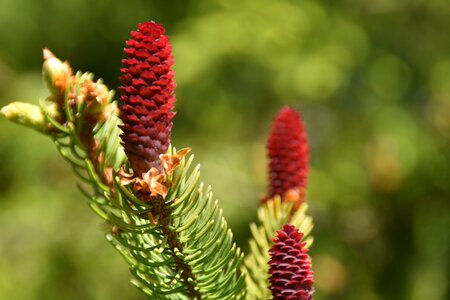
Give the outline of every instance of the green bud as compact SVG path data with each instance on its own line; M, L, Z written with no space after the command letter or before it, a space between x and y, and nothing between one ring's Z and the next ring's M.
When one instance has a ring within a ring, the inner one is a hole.
M58 97L64 95L67 85L72 74L72 70L67 62L63 62L57 58L55 56L51 51L47 49L43 49L43 56L44 60L43 67L43 75L48 87L52 94Z
M47 121L44 113L40 107L32 104L21 102L13 102L8 105L1 108L0 113L10 120L17 123L34 129L43 133L47 133L51 127L49 125ZM54 117L58 114L55 104L51 104L46 106L46 112Z

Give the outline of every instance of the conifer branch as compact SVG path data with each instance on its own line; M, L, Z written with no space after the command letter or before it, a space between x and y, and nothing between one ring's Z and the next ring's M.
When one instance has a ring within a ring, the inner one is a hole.
M240 266L243 256L233 241L231 232L228 228L217 201L213 201L210 187L205 190L199 180L199 166L189 171L193 156L187 162L183 157L188 151L170 151L166 154L161 154L160 171L152 169L141 177L135 177L126 173L132 171L125 162L125 156L120 144L118 111L112 95L100 81L94 82L91 74L77 73L73 75L69 65L60 61L46 49L45 53L44 74L48 80L51 96L38 107L25 104L15 104L6 109L9 118L27 126L35 128L51 137L61 155L71 166L80 181L77 185L82 193L90 200L88 206L108 224L107 240L113 244L129 265L134 278L132 282L152 299L242 299L245 292L245 281L240 272Z
M241 252L232 241L232 235L218 206L218 202L213 200L210 186L205 190L199 180L200 175L198 166L189 172L193 157L187 161L182 159L179 166L167 179L171 184L166 197L152 198L151 202L142 202L129 187L122 186L120 190L121 198L121 206L134 208L133 214L128 223L117 223L120 229L144 227L160 234L159 239L156 234L143 240L150 243L151 252L157 251L167 254L166 260L157 265L145 263L146 259L140 259L143 254L140 248L132 248L133 237L126 234L125 229L119 239L112 234L107 238L117 245L129 262L133 262L132 269L139 281L133 282L150 296L161 297L161 287L168 287L163 290L165 295L163 299L182 299L183 294L188 299L241 299L245 293L244 278L240 273L239 267L243 256ZM173 298L168 297L171 291L177 291ZM160 282L165 278L171 278L170 282ZM164 277L157 276L158 273L166 273ZM115 182L119 183L121 179L117 177Z

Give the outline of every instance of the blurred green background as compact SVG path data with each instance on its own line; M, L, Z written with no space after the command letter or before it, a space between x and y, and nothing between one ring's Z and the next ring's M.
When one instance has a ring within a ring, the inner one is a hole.
M450 6L447 0L348 0L334 1L276 0L186 0L182 1L106 0L0 0L0 106L18 100L36 103L48 94L40 77L41 49L47 46L59 57L70 62L75 69L93 72L112 88L117 86L124 41L139 22L154 20L164 24L173 44L178 98L172 144L178 147L192 146L206 183L211 184L240 245L245 248L249 232L247 222L254 220L259 198L266 190L265 140L272 117L285 103L300 110L306 122L311 146L311 166L308 200L315 223L315 243L311 250L316 276L316 299L391 299L440 300L449 299L450 245L450 39ZM50 140L43 135L0 119L0 299L144 299L143 295L128 282L130 275L121 258L103 237L104 227L86 205L86 201L76 190L71 170L58 155Z

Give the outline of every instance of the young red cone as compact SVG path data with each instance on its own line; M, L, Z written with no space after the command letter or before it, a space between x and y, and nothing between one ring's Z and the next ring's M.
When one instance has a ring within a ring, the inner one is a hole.
M281 109L273 121L267 144L269 160L269 176L270 182L268 199L272 198L276 195L280 195L284 201L294 201L296 209L300 205L304 197L304 190L307 184L309 149L305 129L298 112L291 108L286 106Z
M277 231L277 237L272 239L274 243L269 252L271 258L269 262L270 267L269 272L270 276L269 280L270 284L270 289L275 300L312 300L314 291L313 285L314 281L314 276L311 267L311 262L307 253L308 249L305 247L305 243L301 241L303 234L298 231L293 225L285 224L282 230Z
M124 51L128 57L122 60L124 66L121 70L122 74L121 79L123 85L118 88L122 93L119 106L121 112L120 117L124 124L120 127L123 131L121 137L125 151L135 175L140 177L153 167L163 170L159 156L165 153L169 147L172 124L172 118L174 117L173 106L176 100L174 93L175 83L173 79L175 74L171 69L173 62L172 51L168 36L164 35L164 27L154 22L147 22L138 25L138 30L131 32L132 38L126 42L127 47Z

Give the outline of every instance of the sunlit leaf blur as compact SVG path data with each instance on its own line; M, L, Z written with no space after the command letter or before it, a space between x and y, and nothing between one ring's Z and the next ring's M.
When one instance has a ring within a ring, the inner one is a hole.
M94 72L112 89L117 88L124 41L139 22L154 20L163 24L171 38L175 59L177 98L173 142L177 148L191 147L202 167L202 179L211 184L240 245L245 249L249 235L248 222L254 220L257 204L267 188L265 141L271 119L282 105L287 104L299 110L305 121L311 145L311 172L307 198L315 225L313 232L315 242L310 251L316 276L316 299L382 299L449 300L450 213L450 6L446 0L406 1L372 0L313 1L309 0L194 0L176 1L0 0L0 107L14 100L36 103L47 94L41 78L41 48L48 47L60 58L68 60L75 69ZM0 119L0 299L97 299L142 299L142 294L128 282L130 276L124 262L103 237L104 228L75 187L75 176L59 156L50 139L38 133Z

